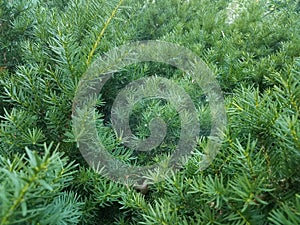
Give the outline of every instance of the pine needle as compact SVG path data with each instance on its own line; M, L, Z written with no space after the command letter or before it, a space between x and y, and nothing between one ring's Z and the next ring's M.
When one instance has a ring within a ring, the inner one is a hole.
M123 2L125 0L120 0L116 7L115 8L112 12L110 16L107 20L99 34L96 41L95 42L91 50L88 55L88 57L86 63L87 66L90 65L91 61L95 51L97 48L107 28L111 21L114 17L117 11Z

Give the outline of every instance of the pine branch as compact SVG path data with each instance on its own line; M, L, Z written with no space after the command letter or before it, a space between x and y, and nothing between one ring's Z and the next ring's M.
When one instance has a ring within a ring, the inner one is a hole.
M67 159L57 152L57 148L51 153L52 143L48 146L44 145L44 149L45 151L43 156L26 148L27 158L23 155L16 155L12 162L8 159L1 157L0 164L1 166L0 175L2 182L0 186L1 193L0 198L0 204L1 208L0 215L1 218L0 223L2 225L16 223L19 221L25 221L29 222L34 220L38 220L43 213L47 208L49 203L57 196L62 189L69 185L72 178L73 171L75 166L71 164L67 164ZM75 204L73 210L79 210L80 206ZM78 202L78 199L74 198L74 202Z
M91 50L88 55L87 62L86 60L86 65L89 66L92 60L92 58L101 40L103 35L111 21L117 12L117 11L121 5L124 0L119 0L119 2L115 8L112 12L110 16L105 23L102 29L97 37L97 38Z

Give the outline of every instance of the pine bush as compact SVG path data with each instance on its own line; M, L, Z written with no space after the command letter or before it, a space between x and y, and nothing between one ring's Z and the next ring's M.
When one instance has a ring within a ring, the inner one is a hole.
M184 224L300 224L300 65L300 2L288 0L253 1L201 0L167 0L163 1L121 0L106 1L100 0L25 0L15 1L0 1L0 169L0 224ZM206 171L201 169L200 160L206 147L212 120L205 94L181 71L164 63L147 62L131 65L114 74L104 86L95 108L98 135L109 153L123 162L134 165L151 165L164 159L175 149L180 134L180 119L174 107L166 101L155 99L147 99L135 105L130 116L130 128L141 140L150 135L149 122L158 115L168 124L166 137L160 146L150 152L137 152L123 145L112 128L110 113L114 99L126 85L138 79L155 75L170 79L185 90L194 102L201 127L199 143L184 167L161 180L157 173L147 175L151 183L146 190L137 190L131 186L118 184L100 175L89 167L80 153L76 142L77 134L72 128L72 105L80 79L97 57L117 46L133 41L157 39L182 45L194 52L205 61L218 80L224 95L228 122L220 152Z

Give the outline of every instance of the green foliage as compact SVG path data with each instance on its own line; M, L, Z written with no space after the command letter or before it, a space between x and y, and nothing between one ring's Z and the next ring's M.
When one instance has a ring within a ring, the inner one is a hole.
M53 151L51 149L52 145L48 146L44 145L44 150L39 154L26 148L26 155L16 155L10 159L1 157L0 164L1 168L0 173L1 182L0 189L0 199L1 217L0 224L63 224L78 223L81 213L81 207L82 203L79 200L77 195L72 192L64 192L63 190L70 185L75 168L74 164L68 163L66 157L62 157L57 148Z
M296 224L300 222L300 206L299 195L296 195L295 198L295 202L294 202L290 204L284 204L278 209L273 211L269 219L271 222L277 225L284 224Z
M300 218L300 143L300 16L300 1L278 0L264 1L188 0L145 1L135 0L114 1L92 0L10 1L0 1L0 143L0 224L215 224L300 224ZM87 166L76 145L76 137L72 129L72 104L79 80L96 57L116 46L133 40L158 39L179 44L190 49L201 57L215 73L224 93L228 119L228 124L221 150L210 167L202 172L200 162L206 147L211 124L210 108L205 96L189 76L173 67L160 63L148 62L131 65L116 73L104 86L96 106L97 131L101 141L112 155L123 162L134 165L150 165L163 159L173 151L179 138L181 122L173 105L161 99L147 99L135 105L130 116L130 125L133 132L140 140L150 136L149 124L154 117L161 116L168 126L167 135L160 146L150 152L137 152L124 145L111 127L110 112L113 103L120 90L135 80L156 75L170 79L188 93L197 108L201 130L197 147L183 168L158 182L159 174L155 173L147 175L152 183L144 193L138 193L134 188L115 183L101 176ZM52 145L60 146L53 150Z

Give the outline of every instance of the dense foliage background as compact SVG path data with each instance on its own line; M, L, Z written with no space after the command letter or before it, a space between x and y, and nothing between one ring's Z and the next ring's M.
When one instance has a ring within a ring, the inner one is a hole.
M2 0L0 4L0 114L1 118L0 141L0 224L196 224L300 224L300 57L300 2L288 0L244 0L238 1L214 0L176 0L154 1L128 0L120 1L84 0ZM171 79L185 89L193 100L199 112L202 139L184 168L158 183L154 174L147 194L139 193L133 188L117 184L104 178L89 168L78 150L72 128L72 101L75 95L79 79L96 57L116 46L132 41L155 39L176 43L190 49L201 57L214 72L220 84L225 98L228 121L225 140L219 153L208 169L200 171L199 163L210 127L210 111L204 96L185 74L170 66L157 63L142 63L130 66L114 76L105 86L97 109L100 117L98 127L100 136L110 153L127 163L150 164L160 160L174 149L180 128L178 116L172 106L162 101L146 101L136 106L130 119L132 129L138 137L145 138L150 134L146 125L159 112L169 126L167 136L161 146L150 153L138 154L120 144L110 125L110 109L114 99L120 89L133 80L155 74Z

